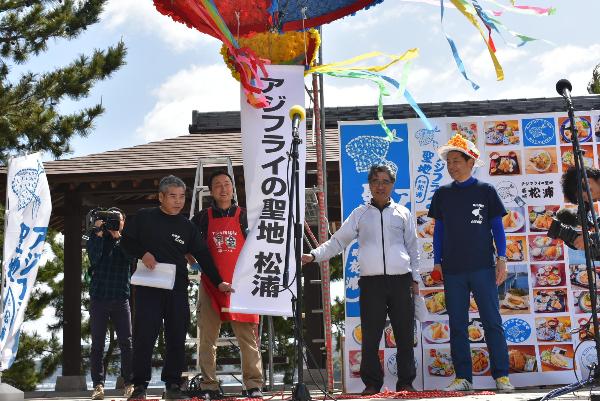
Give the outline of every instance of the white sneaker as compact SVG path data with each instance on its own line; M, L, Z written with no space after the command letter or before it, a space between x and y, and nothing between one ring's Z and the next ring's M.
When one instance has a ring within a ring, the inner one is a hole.
M104 386L101 384L99 384L94 387L94 390L91 397L92 400L103 400L104 398Z
M134 389L134 385L132 384L128 384L124 386L124 392L123 396L126 398L129 398L132 394Z
M261 399L263 398L263 394L261 390L258 388L252 388L247 391L247 398L254 398Z
M509 378L508 376L503 376L501 377L500 377L495 380L497 389L498 390L502 392L513 392L516 388L510 383Z
M457 378L456 377L445 389L444 387L443 391L471 391L473 390L472 383L465 379Z

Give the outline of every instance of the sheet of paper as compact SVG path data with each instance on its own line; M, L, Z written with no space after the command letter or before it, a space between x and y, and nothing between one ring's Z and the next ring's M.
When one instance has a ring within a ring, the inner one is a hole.
M131 284L165 289L173 289L175 280L176 267L174 264L158 263L153 270L148 269L142 262L142 261L138 259L137 268L131 279Z

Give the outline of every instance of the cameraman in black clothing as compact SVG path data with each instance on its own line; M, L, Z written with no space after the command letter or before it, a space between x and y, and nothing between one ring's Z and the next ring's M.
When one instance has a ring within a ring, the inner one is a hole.
M571 167L562 175L562 188L564 196L570 203L577 204L577 172L575 167ZM590 187L591 194L594 201L600 200L600 170L592 167L585 167L585 169ZM586 202L587 202L587 192L584 187L583 195Z
M129 303L130 287L130 268L133 258L128 255L121 249L120 242L125 216L123 212L116 208L112 208L107 212L92 213L91 218L94 223L94 228L86 244L90 265L88 272L90 276L90 326L92 341L90 356L90 367L94 390L91 399L96 400L104 400L104 390L105 374L103 366L103 356L107 326L110 319L115 329L121 353L121 374L125 383L124 396L129 397L134 389L131 383L132 339L131 316ZM109 216L111 220L106 222L105 216Z
M577 171L575 167L571 167L562 175L562 187L563 193L567 201L574 204L578 204L577 195ZM585 167L585 171L588 178L590 192L593 202L600 200L600 170L592 167ZM574 240L572 245L578 249L584 249L583 236L580 235ZM589 206L589 201L587 197L587 192L586 188L583 188L583 195L584 201Z
M176 276L173 290L169 290L136 285L133 346L133 383L135 387L130 399L145 399L147 386L151 376L151 362L153 350L161 324L164 320L166 354L161 379L165 382L166 390L165 399L188 399L180 390L181 378L185 363L185 339L190 317L189 303L187 289L188 285L186 253L192 254L203 267L203 271L217 288L223 292L232 292L231 285L222 280L216 268L205 243L200 238L198 230L187 218L180 214L185 202L185 183L177 177L171 175L163 178L159 185L159 207L140 210L133 221L127 221L123 232L122 245L127 252L140 259L148 269L154 269L157 263L168 263L176 265Z

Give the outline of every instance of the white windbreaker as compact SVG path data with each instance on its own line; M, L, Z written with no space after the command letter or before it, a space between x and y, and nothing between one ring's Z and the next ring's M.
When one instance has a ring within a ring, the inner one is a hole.
M353 210L337 232L327 241L311 252L317 262L327 260L343 251L354 239L358 238L359 248L358 260L360 268L360 276L391 275L397 275L411 273L414 281L420 282L421 278L419 274L419 261L416 226L410 212L407 208L391 200L389 204L381 211L372 204L362 205Z

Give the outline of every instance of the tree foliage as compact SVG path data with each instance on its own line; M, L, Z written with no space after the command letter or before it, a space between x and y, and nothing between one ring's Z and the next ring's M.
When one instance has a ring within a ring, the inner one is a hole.
M588 84L587 91L588 89L588 93L593 94L600 94L600 64L597 64L592 73L592 78Z
M126 51L123 41L105 50L94 50L91 55L81 55L67 66L58 67L51 71L40 73L25 72L13 81L10 76L14 65L24 64L33 56L37 56L48 50L48 41L59 39L75 39L90 25L99 22L99 16L107 0L65 0L58 2L54 0L0 0L0 163L5 163L9 155L22 152L47 151L56 157L71 151L69 141L74 136L87 136L93 127L93 121L105 110L100 103L69 114L61 114L59 108L61 101L68 99L77 101L88 96L94 84L107 78L124 64Z
M53 334L50 339L45 339L35 332L31 334L22 331L20 338L18 355L11 368L3 372L2 379L5 382L23 391L34 391L37 384L54 373L62 358L61 345L57 337Z
M341 346L341 341L345 328L345 307L344 300L336 296L331 307L332 323L336 328L337 351L339 351ZM338 255L330 260L330 280L333 282L338 281L343 279L343 264L341 255Z

